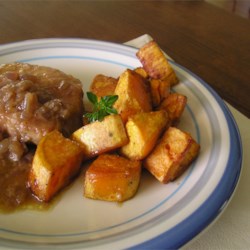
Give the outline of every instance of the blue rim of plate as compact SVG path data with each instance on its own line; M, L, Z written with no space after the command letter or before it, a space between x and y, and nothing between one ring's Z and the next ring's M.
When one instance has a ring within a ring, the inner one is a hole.
M210 92L223 112L228 125L230 136L230 149L228 161L223 175L218 184L205 202L187 218L166 232L159 235L154 238L134 246L132 249L145 248L178 248L184 245L206 228L223 210L232 196L238 182L241 170L242 156L242 149L240 135L237 126L231 113L217 93L205 82L193 73L176 63L171 61L171 63L177 66L197 80ZM131 49L134 54L135 48L128 46L119 44L88 39L39 39L37 40L23 41L29 43L29 42L38 41L35 45L32 44L33 49L53 48L50 41L58 40L62 43L53 44L56 48L60 47L68 47L72 48L72 43L73 41L76 48L87 48L86 41L90 43L89 48L92 48L93 44L97 44L102 43L102 49L109 52L113 52L126 55L131 55ZM0 56L3 55L18 52L18 45L22 45L24 42L19 42L8 44L7 49L2 50L0 45ZM29 44L25 46L21 46L21 51L28 50L32 50ZM44 42L49 44L46 48ZM85 41L84 45L81 44Z

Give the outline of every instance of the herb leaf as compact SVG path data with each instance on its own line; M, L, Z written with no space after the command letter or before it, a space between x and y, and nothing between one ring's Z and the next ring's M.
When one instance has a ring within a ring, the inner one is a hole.
M87 92L87 96L90 102L95 105L98 101L98 99L96 95L91 92Z
M102 97L101 97L100 101L98 101L98 97L93 93L91 92L87 92L87 96L90 102L94 105L92 113L88 113L84 115L88 120L90 123L98 120L101 121L103 120L105 116L112 114L117 114L117 111L114 107L113 109L113 104L117 101L118 97L118 95L110 95Z
M100 99L106 104L104 105L108 107L112 107L112 106L116 101L118 99L118 95L115 95L111 96L105 96Z

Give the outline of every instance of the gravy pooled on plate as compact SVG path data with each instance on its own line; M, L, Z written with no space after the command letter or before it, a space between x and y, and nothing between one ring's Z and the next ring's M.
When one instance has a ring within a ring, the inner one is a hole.
M28 174L31 166L35 148L42 137L52 130L56 129L68 136L77 129L82 126L82 118L84 109L83 104L83 92L81 82L72 76L66 74L59 70L48 67L29 64L25 63L0 64L0 170L0 209L4 211L12 210L16 207L20 206L28 200L35 200L31 193L27 184Z

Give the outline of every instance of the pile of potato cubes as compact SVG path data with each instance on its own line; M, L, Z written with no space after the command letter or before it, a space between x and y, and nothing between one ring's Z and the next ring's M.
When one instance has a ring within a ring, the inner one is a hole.
M36 170L42 168L36 164L39 154L39 144L32 169L32 179L36 179L36 183L30 187L41 200L49 201L67 182L70 178L80 171L80 163L88 160L92 161L87 170L84 179L83 192L85 197L94 199L119 202L127 200L133 197L139 188L142 168L146 169L159 181L165 184L178 178L198 155L200 148L199 144L186 132L182 131L176 127L179 121L187 102L186 96L171 91L172 86L178 84L178 79L173 69L155 41L151 41L138 50L136 55L143 66L133 70L127 69L120 75L118 79L100 74L93 79L90 90L99 98L109 95L118 95L118 99L113 106L119 113L106 116L102 121L97 121L85 125L73 133L71 139L63 138L69 143L79 148L71 151L73 155L67 156L63 150L64 158L69 157L58 167L52 167L43 163L43 181L39 182L33 175L39 175ZM47 137L52 136L48 133Z

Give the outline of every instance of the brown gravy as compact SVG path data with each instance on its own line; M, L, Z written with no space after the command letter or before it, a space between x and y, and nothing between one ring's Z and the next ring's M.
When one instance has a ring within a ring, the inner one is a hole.
M41 202L35 197L32 194L29 188L28 183L28 176L31 166L33 156L33 152L29 152L19 161L12 161L7 158L0 158L0 213L8 213L13 212L17 210L29 208L36 209L46 209L48 205Z
M83 105L83 92L81 82L72 76L66 74L59 70L48 67L23 63L0 64L0 212L11 212L22 209L33 208L41 210L51 207L51 201L49 204L39 201L32 193L28 184L28 178L31 167L35 149L41 138L49 132L56 129L68 136L82 125Z

